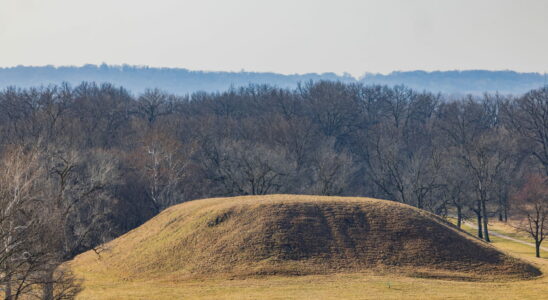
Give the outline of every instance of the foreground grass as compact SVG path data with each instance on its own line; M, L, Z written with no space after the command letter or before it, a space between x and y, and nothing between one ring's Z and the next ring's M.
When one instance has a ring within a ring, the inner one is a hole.
M229 280L196 280L179 282L159 281L123 281L114 277L110 278L104 274L95 274L76 269L76 273L85 278L84 289L78 299L267 299L399 299L546 299L548 295L548 277L544 275L532 280L497 282L468 282L404 277L395 275L351 274L343 274L290 277L271 276ZM494 236L492 245L515 256L529 261L539 266L544 274L548 274L548 253L543 252L540 259L534 257L534 248ZM497 224L492 227L501 233L525 240L523 236ZM469 232L474 233L473 228L464 228Z

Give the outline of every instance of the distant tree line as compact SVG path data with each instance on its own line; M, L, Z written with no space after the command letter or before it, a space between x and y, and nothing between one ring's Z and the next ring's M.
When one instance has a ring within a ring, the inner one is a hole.
M523 195L533 195L528 178L534 178L536 187L548 177L548 89L533 90L519 97L486 94L481 97L470 96L448 99L439 94L415 91L408 88L322 81L300 84L296 89L282 89L264 85L253 85L217 93L197 93L186 96L176 96L154 89L135 97L123 88L108 84L83 83L75 87L66 84L41 88L7 88L0 92L0 234L2 241L0 255L0 280L8 300L33 292L43 299L68 299L79 291L78 281L60 264L91 248L100 253L100 245L136 227L171 205L200 198L277 193L364 196L398 201L444 216L455 215L459 228L465 218L476 220L479 237L489 241L488 220L493 217L505 222L512 215L512 202L523 211Z
M357 83L387 85L391 86L402 84L413 89L462 95L468 94L481 95L485 92L497 92L517 95L542 86L546 83L546 76L538 73L522 73L511 71L468 70L458 71L405 71L382 74L367 73L357 79L349 74L338 75L334 73L282 74L266 72L251 72L247 71L231 72L195 71L179 68L157 68L144 66L116 65L100 64L102 65L66 66L61 67L47 66L21 66L5 68L0 68L0 89L14 85L23 88L68 82L76 85L83 81L96 82L106 82L124 87L134 93L143 93L146 87L153 86L170 93L181 95L200 91L213 92L224 91L233 86L245 86L249 84L266 84L282 88L294 89L300 82L306 82L312 80L339 81L345 83Z
M51 66L21 66L5 68L0 68L0 90L9 86L27 87L44 86L66 82L77 85L83 81L94 82L106 82L121 86L134 93L143 93L147 87L153 86L167 92L180 95L201 91L211 92L224 91L233 86L245 86L249 84L267 84L283 88L295 88L298 82L312 80L316 81L323 80L347 82L357 82L355 78L347 74L340 76L334 73L323 73L293 74L289 75L267 72L251 72L243 70L237 72L209 71L196 71L180 68L157 68L145 66L115 65L109 65L105 64L97 65L88 64L80 67L72 66L55 67ZM516 75L527 84L535 84L535 76L522 76L517 72Z

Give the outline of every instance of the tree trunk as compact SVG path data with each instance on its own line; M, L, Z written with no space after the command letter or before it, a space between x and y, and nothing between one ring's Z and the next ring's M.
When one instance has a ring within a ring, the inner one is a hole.
M536 257L539 258L540 258L540 248L541 242L536 239L535 241Z
M462 210L460 206L457 206L457 226L460 230L461 227L462 219Z
M482 239L483 239L482 222L482 217L480 212L476 212L477 218L478 233L478 237Z
M503 222L504 216L503 218L504 209L505 211L506 202L503 195L499 195L498 200L499 200L497 212L498 214L498 218L499 222Z
M7 300L12 300L11 280L11 276L9 275L7 275L5 279L4 290L4 299Z
M43 291L42 300L54 300L54 269L50 270L48 270L45 275L44 280Z
M477 200L477 208L473 211L475 212L477 217L478 235L479 238L483 239L482 224L482 218L481 201L479 200Z
M489 234L488 229L488 219L485 200L481 200L482 204L483 221L484 237L485 241L490 242Z

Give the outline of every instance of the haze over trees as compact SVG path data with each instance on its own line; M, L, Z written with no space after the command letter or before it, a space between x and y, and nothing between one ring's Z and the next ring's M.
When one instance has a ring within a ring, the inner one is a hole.
M418 71L405 71L382 74L366 73L358 78L353 77L347 74L339 75L332 73L314 74L316 73L287 75L265 72L249 72L244 70L237 72L210 72L173 68L158 68L142 66L111 66L104 64L98 66L92 65L59 67L47 66L40 67L20 66L8 68L0 68L0 88L5 88L9 86L28 87L45 86L66 82L77 85L84 81L107 82L124 87L133 93L138 94L143 93L146 87L155 87L170 93L181 95L200 91L211 92L222 92L234 86L245 86L251 84L266 84L282 88L296 88L299 82L326 80L348 83L356 83L388 85L403 85L420 91L424 90L441 93L462 95L469 94L481 95L486 92L517 95L543 86L546 82L545 75L537 73L521 73L510 71L495 71L479 70L457 71L436 71L432 72Z
M456 215L459 225L467 218L477 219L478 235L489 241L488 219L508 220L520 206L511 200L515 192L529 188L519 179L548 173L548 89L535 89L521 96L494 95L450 97L400 86L393 87L334 81L319 81L300 84L292 89L255 85L211 93L203 92L179 96L156 89L134 96L125 89L111 84L83 83L73 87L67 84L37 88L8 87L0 92L0 203L0 234L2 238L0 282L14 299L25 293L38 293L44 299L53 299L59 295L74 295L80 288L69 272L59 267L61 263L88 249L100 250L97 246L136 227L169 206L194 199L222 196L255 195L278 193L365 196L396 201L418 207L442 216Z

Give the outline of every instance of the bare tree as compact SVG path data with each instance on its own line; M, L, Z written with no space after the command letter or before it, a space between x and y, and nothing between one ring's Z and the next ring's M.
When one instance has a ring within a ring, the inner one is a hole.
M359 122L359 110L358 99L352 91L351 87L342 83L321 81L317 83L309 83L299 88L300 95L308 106L308 111L312 120L317 124L322 133L329 137L339 137L347 134L357 126Z
M443 155L444 159L441 170L441 177L440 181L441 185L441 196L452 206L456 209L457 227L461 228L462 223L466 218L466 208L472 206L473 208L473 196L470 192L474 189L470 185L470 181L467 177L467 171L460 160L455 153L449 152L453 149L449 148Z
M470 98L464 102L457 102L448 104L443 107L440 115L442 119L438 125L440 129L447 137L450 150L466 169L466 177L470 182L470 186L474 192L476 203L469 207L477 216L478 233L479 237L489 241L488 221L489 217L488 202L494 198L498 178L513 154L508 150L503 135L498 133L503 130L497 126L498 116L497 112L498 103L487 98L480 102L474 99Z
M39 294L39 286L52 285L51 299L72 299L80 290L79 281L73 276L67 268L52 270L55 274L47 284L44 280L44 274L48 272L56 260L56 253L50 249L50 243L48 227L51 220L42 213L48 202L43 198L43 178L47 176L40 155L40 151L32 147L19 147L11 148L3 153L1 162L0 185L0 235L2 239L2 251L0 257L2 280L5 299L17 299L27 296L33 296L47 298L45 294ZM63 291L58 288L63 285Z
M26 293L33 283L29 279L35 267L32 263L32 258L35 254L31 246L31 242L35 241L36 236L37 220L28 216L34 212L31 210L33 202L37 201L36 183L41 171L36 158L35 153L25 154L23 147L15 147L4 152L1 163L0 184L0 233L2 240L0 257L2 282L5 299L17 299L19 295Z
M351 176L356 170L351 158L347 153L338 153L331 148L329 144L322 147L315 155L312 166L312 181L316 183L312 190L316 193L314 194L327 195L339 195L344 194L351 181Z
M531 146L529 150L531 154L541 163L545 170L545 174L548 175L548 86L541 89L531 91L522 97L512 101L508 101L502 106L505 116L508 120L512 128L516 131L529 142Z
M166 130L158 129L152 129L144 136L135 156L135 165L139 167L145 178L147 192L157 212L161 211L169 206L185 201L184 197L182 184L187 175L187 169L195 149L194 144L184 145L174 137L169 135Z
M438 172L441 166L439 151L432 146L432 141L427 127L422 127L426 135L419 138L411 139L406 139L404 134L405 126L396 127L395 124L380 123L370 129L366 155L364 156L368 174L375 185L379 187L388 198L396 201L413 205L423 209L428 207L435 210L436 203L431 201L434 192L440 188Z
M47 252L50 253L51 258L43 276L43 300L50 300L55 299L56 283L56 273L60 265L77 254L94 246L93 241L97 233L105 229L108 224L104 218L109 212L108 202L113 199L109 188L116 184L119 177L117 170L117 162L107 153L103 151L92 151L84 154L72 149L54 148L44 153L44 158L48 172L42 187L44 191L43 198L45 202L43 215L44 223L48 233L45 237Z
M151 125L156 122L159 117L170 114L173 110L173 97L157 89L147 89L144 94L139 97L138 104L138 108L137 113L141 116Z
M295 163L289 160L285 150L278 148L270 148L264 145L247 142L224 141L219 144L210 148L205 161L207 169L213 171L210 175L211 180L218 182L223 186L223 194L234 195L261 195L279 192L289 180L295 169Z
M512 208L515 213L515 222L513 222L518 229L529 234L535 240L536 257L540 257L540 245L548 234L548 177L539 175L530 175L528 179L521 189L514 194L512 198Z

